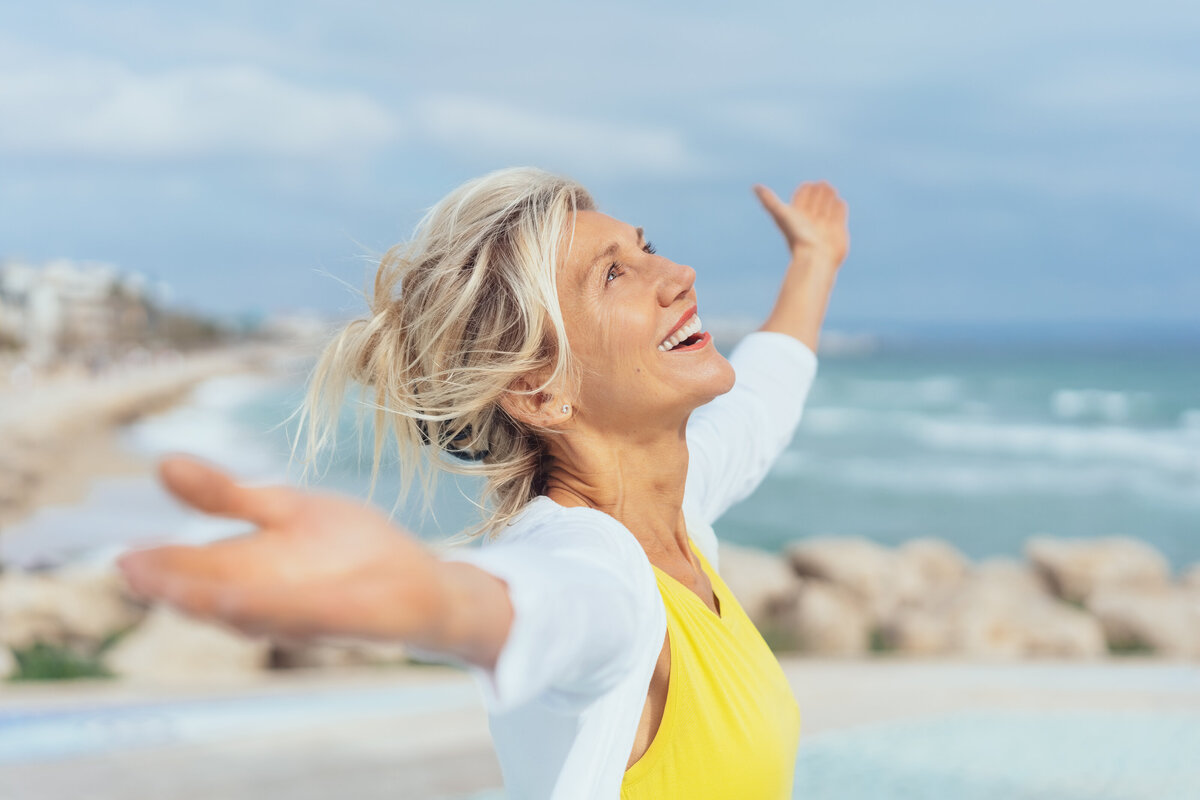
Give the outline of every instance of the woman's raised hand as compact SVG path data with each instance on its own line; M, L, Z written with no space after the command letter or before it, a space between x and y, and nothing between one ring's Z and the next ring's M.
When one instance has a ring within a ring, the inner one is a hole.
M765 209L769 212L784 235L792 257L815 257L819 260L827 261L832 268L837 269L845 259L849 245L846 204L829 183L821 181L801 184L793 194L790 204L786 204L769 188L760 184L754 186L754 190Z
M253 533L200 546L164 546L125 554L118 564L136 593L165 601L191 615L220 620L247 633L288 637L345 636L425 642L446 614L446 588L438 573L441 563L428 548L365 503L331 493L305 492L283 486L255 488L239 485L225 473L194 458L175 456L161 460L158 474L170 493L204 513L247 520L257 526Z

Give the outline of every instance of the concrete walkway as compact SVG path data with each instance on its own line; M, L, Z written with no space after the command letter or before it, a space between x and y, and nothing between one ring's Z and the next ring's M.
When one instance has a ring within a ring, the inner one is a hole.
M218 800L353 798L357 800L493 796L501 780L476 688L464 674L447 666L345 673L273 674L221 686L155 687L113 683L0 686L0 796L6 800ZM831 732L870 728L873 723L918 719L949 712L985 709L1157 711L1200 715L1200 665L1146 660L996 664L878 660L854 661L785 658L782 662L803 712L802 745Z

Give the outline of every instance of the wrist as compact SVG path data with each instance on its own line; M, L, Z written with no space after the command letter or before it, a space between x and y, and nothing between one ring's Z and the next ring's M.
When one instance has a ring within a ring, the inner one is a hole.
M473 564L453 561L439 561L438 573L442 589L439 605L438 622L429 633L427 644L415 643L428 649L450 653L464 660L489 668L493 668L511 625L513 613L506 582Z
M836 274L841 262L831 252L813 247L811 244L801 243L791 248L791 258L788 271L801 271L812 274L816 277L825 277L832 279Z

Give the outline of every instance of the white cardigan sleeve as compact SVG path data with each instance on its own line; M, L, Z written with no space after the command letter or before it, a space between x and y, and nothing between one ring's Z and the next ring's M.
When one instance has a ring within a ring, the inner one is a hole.
M788 334L770 332L755 332L745 337L729 357L737 375L733 389L692 413L687 429L689 463L684 501L704 522L711 524L732 505L752 493L794 436L818 366L817 355L806 345Z
M441 559L470 563L506 581L515 616L494 670L430 653L424 657L460 664L477 679L488 713L500 714L534 700L553 708L576 708L611 688L634 667L643 639L654 636L653 614L648 612L657 596L656 585L643 551L629 532L610 516L590 509L557 509L514 536L477 548L455 548L440 554Z

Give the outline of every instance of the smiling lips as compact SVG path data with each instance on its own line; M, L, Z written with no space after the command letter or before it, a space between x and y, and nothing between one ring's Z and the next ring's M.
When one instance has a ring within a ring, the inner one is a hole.
M706 344L712 338L706 333L701 333L702 323L694 309L672 333L658 345L658 349L664 352L689 350L698 349Z

